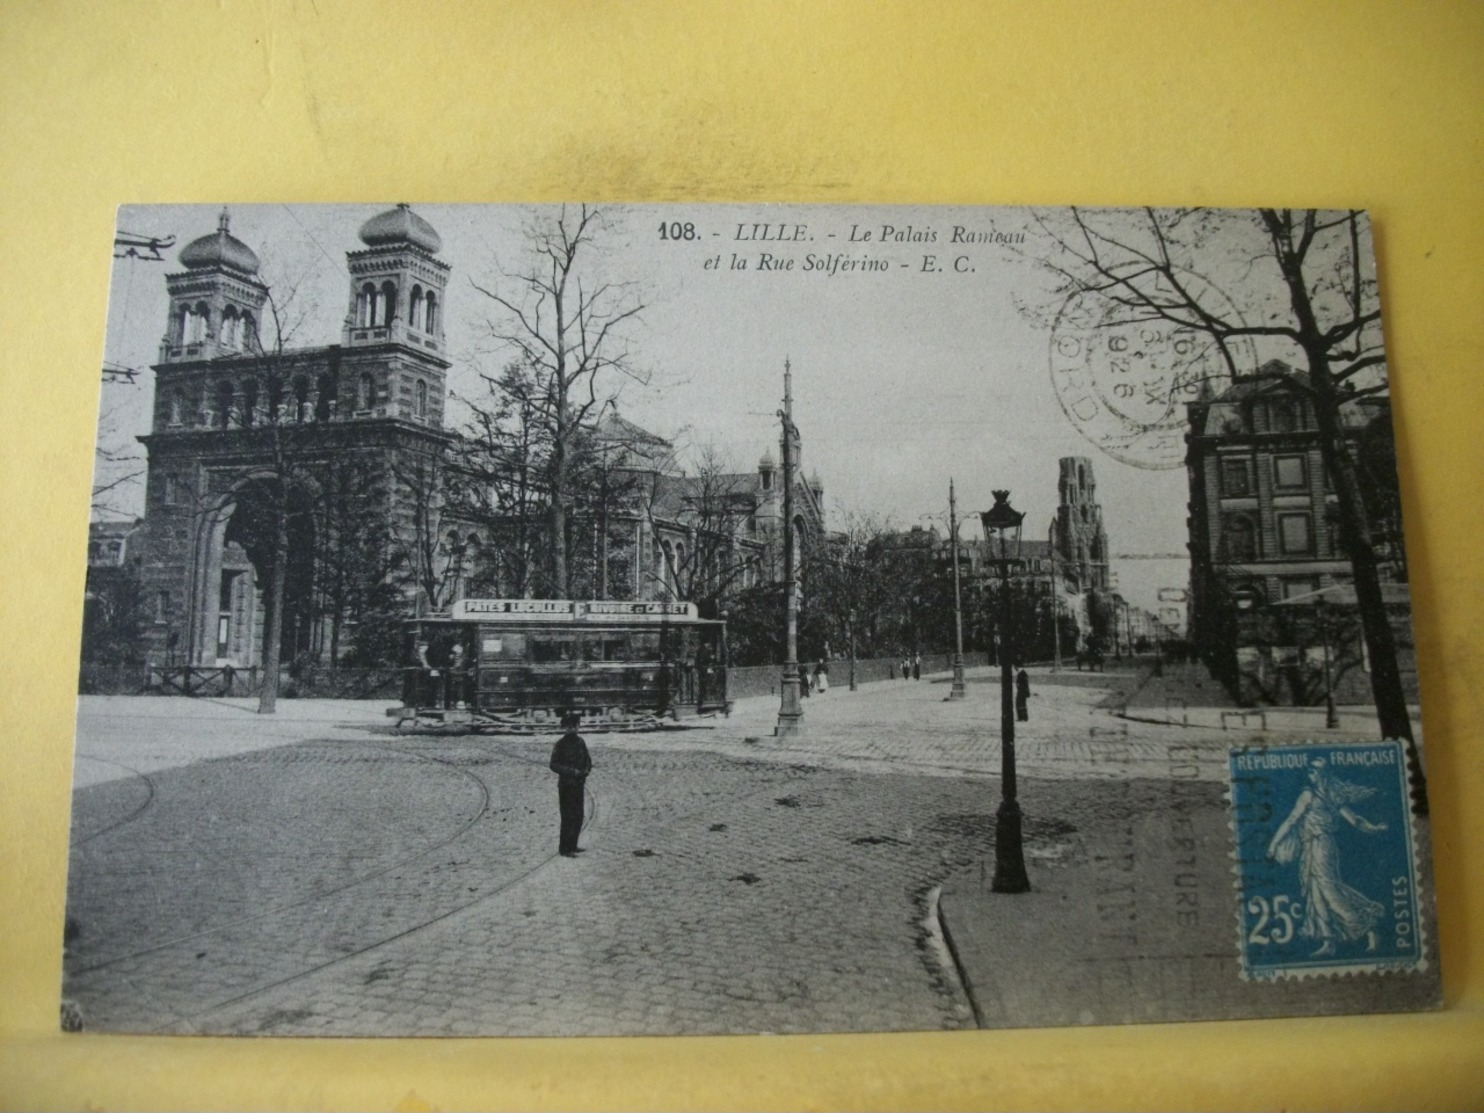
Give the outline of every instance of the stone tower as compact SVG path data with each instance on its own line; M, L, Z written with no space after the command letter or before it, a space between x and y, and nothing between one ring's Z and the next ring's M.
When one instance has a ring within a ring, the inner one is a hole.
M414 522L408 462L437 460L449 438L441 429L447 369L441 309L450 267L435 257L442 242L427 222L403 205L370 218L359 231L366 249L347 252L350 310L340 345L283 348L265 315L274 309L254 251L233 235L225 210L215 232L191 241L179 254L182 270L165 278L170 303L157 366L152 431L141 439L149 455L141 580L153 621L146 636L151 664L251 667L261 662L279 507L288 508L282 626L283 660L322 660L344 650L359 618L333 578L351 557L370 567L380 557L354 549L389 545Z
M1064 457L1059 460L1059 504L1054 528L1057 557L1061 564L1064 577L1074 582L1074 591L1106 590L1109 578L1108 547L1091 461L1084 457Z

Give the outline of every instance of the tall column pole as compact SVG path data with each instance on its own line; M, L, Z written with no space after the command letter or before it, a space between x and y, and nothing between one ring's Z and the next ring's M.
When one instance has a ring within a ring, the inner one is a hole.
M1048 551L1050 558L1049 580L1051 591L1054 643L1054 651L1053 672L1060 672L1062 667L1060 628L1059 559L1056 546L1056 519L1052 518L1048 541Z
M950 477L950 527L955 610L956 648L952 663L952 679L949 700L964 699L966 695L963 656L963 637L959 558L958 527L954 481Z
M800 698L800 675L797 654L797 583L795 541L793 516L794 451L797 435L792 419L791 366L786 358L785 364L783 409L780 413L782 424L782 460L784 555L784 582L786 597L786 652L781 685L781 702L775 736L781 738L803 733L803 711Z

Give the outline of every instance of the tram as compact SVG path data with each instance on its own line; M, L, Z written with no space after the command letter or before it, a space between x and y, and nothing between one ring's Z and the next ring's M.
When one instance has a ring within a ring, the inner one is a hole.
M550 732L569 709L582 713L584 731L651 729L665 721L729 713L725 622L701 619L693 603L661 601L587 601L512 599L466 599L455 603L448 614L411 620L407 627L402 706L387 711L403 729L452 729L498 733Z

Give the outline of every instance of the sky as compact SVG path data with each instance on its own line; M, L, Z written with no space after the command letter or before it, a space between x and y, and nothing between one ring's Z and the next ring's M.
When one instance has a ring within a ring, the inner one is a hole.
M751 470L766 449L777 458L785 360L792 370L794 417L803 437L803 471L822 480L828 520L860 515L897 528L935 524L946 533L950 477L955 483L963 536L981 537L977 516L1003 487L1025 518L1026 538L1044 538L1057 508L1058 459L1085 456L1093 466L1118 588L1134 605L1158 612L1160 591L1187 587L1188 562L1150 556L1185 552L1187 481L1177 442L1120 444L1115 431L1160 416L1109 394L1112 372L1085 341L1095 324L1064 303L1045 265L1049 238L1025 209L757 205L609 206L586 280L616 283L645 306L624 337L640 378L609 380L622 416L677 443L683 461L710 447L736 471ZM358 228L389 204L229 206L231 231L262 259L261 277L290 308L293 347L338 343L351 294L344 255L362 248ZM511 356L490 337L500 309L476 287L511 292L510 278L532 264L522 228L555 212L551 207L413 205L442 237L441 259L452 267L443 318L453 394L474 399ZM104 384L100 419L101 443L143 458L132 437L148 431L154 363L167 320L166 274L177 272L179 249L216 229L221 206L124 206L118 227L135 235L176 237L165 262L116 259L103 349L106 363L142 370L134 384ZM120 490L115 514L141 513L142 483ZM1101 411L1088 423L1073 415L1095 405L1079 383L1100 378ZM1160 370L1156 352L1141 367Z

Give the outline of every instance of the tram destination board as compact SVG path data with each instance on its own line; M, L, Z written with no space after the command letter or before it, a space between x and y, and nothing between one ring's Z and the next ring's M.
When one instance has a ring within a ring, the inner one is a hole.
M1360 211L714 204L476 206L427 204L124 206L120 242L160 244L167 266L130 251L115 259L104 366L140 369L103 382L82 643L62 999L67 1025L92 1032L307 1036L529 1036L856 1032L1103 1024L1426 1010L1442 1002L1425 757L1390 379L1370 219Z

